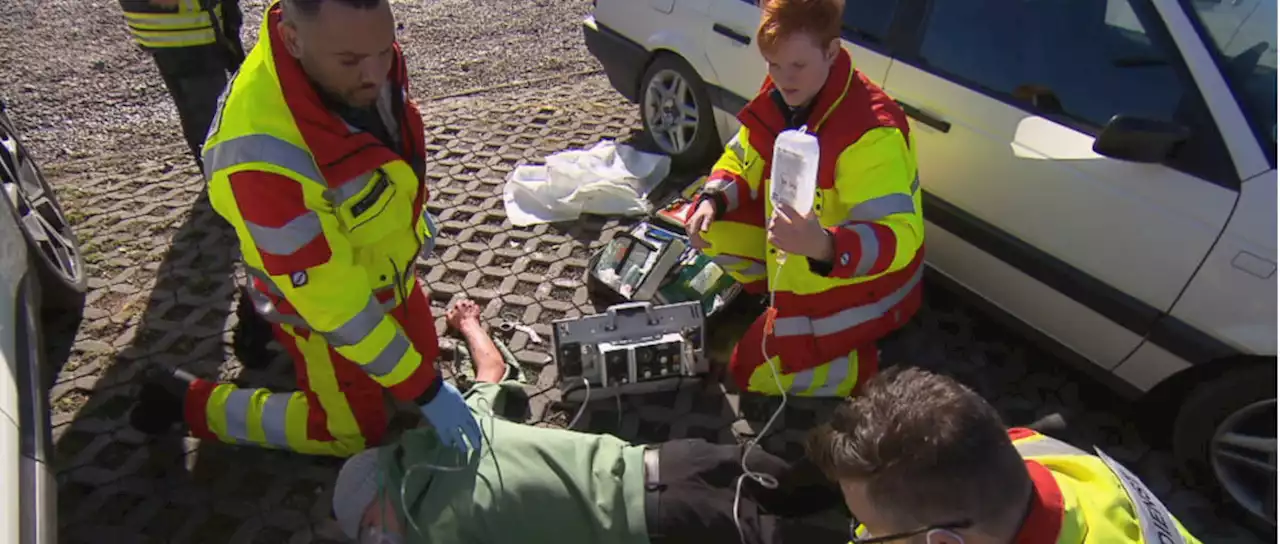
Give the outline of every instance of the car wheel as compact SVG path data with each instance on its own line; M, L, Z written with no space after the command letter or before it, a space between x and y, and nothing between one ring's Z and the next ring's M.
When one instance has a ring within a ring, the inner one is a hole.
M651 64L642 78L640 100L641 113L646 131L661 152L671 156L673 165L679 168L706 168L713 159L720 143L714 117L714 113L705 83L692 67L674 54L660 54Z
M1277 460L1276 367L1273 361L1269 364L1236 369L1199 386L1192 392L1180 410L1175 424L1173 443L1174 453L1193 478L1206 483L1250 515L1254 525L1274 531L1276 521L1276 464Z
M0 110L0 186L7 202L15 211L30 249L31 259L40 282L42 306L49 308L73 308L82 303L88 285L79 244L54 193L36 163L18 137L16 128L4 112Z

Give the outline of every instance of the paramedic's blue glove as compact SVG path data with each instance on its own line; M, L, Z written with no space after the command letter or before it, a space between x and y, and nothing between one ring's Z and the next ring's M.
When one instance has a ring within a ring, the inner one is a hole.
M420 407L421 412L432 424L443 443L453 447L465 454L468 450L468 440L472 449L478 454L481 449L481 432L472 412L456 387L447 382L442 382L438 391L431 401Z

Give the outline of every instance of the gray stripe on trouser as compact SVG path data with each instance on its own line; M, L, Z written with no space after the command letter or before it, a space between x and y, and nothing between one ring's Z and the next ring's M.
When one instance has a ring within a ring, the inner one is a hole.
M371 295L363 309L358 313L333 331L321 333L329 344L336 347L355 345L364 339L374 331L386 315L382 305L375 296Z
M253 240L258 249L270 254L283 256L292 255L323 234L320 217L316 212L312 211L297 217L280 227L267 227L246 221L246 225Z
M228 395L224 405L227 437L237 442L252 442L249 437L248 426L248 413L252 398L256 390L234 389Z
M850 361L847 356L842 356L827 363L827 372L825 382L812 396L835 396L843 382L846 380L849 374Z
M1071 445L1052 438L1047 436L1041 435L1040 439L1015 441L1014 445L1020 455L1025 458L1043 456L1076 455L1087 455L1087 453Z
M363 366L364 370L369 374L375 377L383 377L393 372L398 364L410 347L410 343L401 332L397 330L396 334L383 350L371 361ZM431 364L431 361L423 361L423 364Z
M332 205L337 207L359 194L362 190L366 188L375 175L376 171L370 171L355 177L341 184L335 188L326 190L324 194L325 199Z
M802 371L790 374L792 381L788 389L791 393L798 394L805 392L811 387L815 379L815 369L812 368Z
M294 393L271 393L264 404L261 422L265 440L269 444L283 448L289 448L287 433L287 410Z
M263 134L249 134L220 142L213 146L204 148L203 159L207 178L212 179L215 172L243 164L259 162L273 164L295 173L315 183L324 186L325 182L312 156L307 150L271 135Z
M907 283L892 293L873 303L844 310L823 318L811 318L803 316L796 316L780 318L775 321L774 336L779 337L809 335L824 336L836 333L862 324L880 317L903 300L921 280L925 267L920 267Z
M425 222L427 231L427 239L424 241L424 245L420 252L421 257L429 257L433 252L437 242L438 229L434 219L426 208L424 207L422 214L423 221Z
M886 195L862 202L851 209L846 219L847 223L859 221L868 222L878 221L894 214L905 213L914 213L915 209L912 197L905 194L895 193Z
M914 196L919 189L921 184L919 175L918 171L911 184L910 191Z

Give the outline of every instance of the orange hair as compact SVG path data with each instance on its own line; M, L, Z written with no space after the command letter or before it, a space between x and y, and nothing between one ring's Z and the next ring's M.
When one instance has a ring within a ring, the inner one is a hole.
M813 38L819 47L826 47L831 41L840 37L842 27L844 0L764 0L761 21L757 34L757 42L762 52L773 49L781 41L797 33L806 34Z

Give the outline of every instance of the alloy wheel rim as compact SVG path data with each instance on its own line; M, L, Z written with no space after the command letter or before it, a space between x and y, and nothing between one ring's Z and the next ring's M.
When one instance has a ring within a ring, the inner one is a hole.
M1276 414L1276 398L1253 403L1234 412L1219 425L1215 432L1210 445L1210 461L1216 477L1226 491L1240 505L1255 516L1274 526L1276 522L1276 463L1277 459Z
M13 135L0 124L0 184L13 207L24 231L34 244L38 255L68 283L78 283L83 274L78 255L77 245L69 223L57 201L52 189L47 183L38 167Z
M672 156L687 152L696 140L700 116L692 88L685 78L676 71L667 69L658 72L649 82L645 92L644 105L648 131L662 151Z

